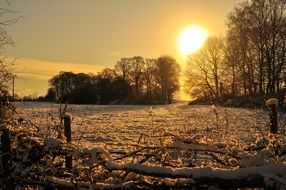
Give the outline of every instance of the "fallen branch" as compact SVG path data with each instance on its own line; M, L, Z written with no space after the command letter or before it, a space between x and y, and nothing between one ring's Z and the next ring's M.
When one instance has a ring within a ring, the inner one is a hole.
M266 177L270 175L275 176L286 177L286 164L276 164L257 167L243 168L235 170L213 169L209 167L203 168L179 168L175 169L171 168L156 166L148 166L140 164L134 163L128 164L124 164L120 165L112 162L106 162L105 167L109 170L122 170L139 174L156 177L180 178L190 178L194 179L197 184L204 185L209 185L216 184L220 187L229 188L257 188L268 187L268 185L276 185L274 184L268 184ZM286 187L286 182L283 186Z

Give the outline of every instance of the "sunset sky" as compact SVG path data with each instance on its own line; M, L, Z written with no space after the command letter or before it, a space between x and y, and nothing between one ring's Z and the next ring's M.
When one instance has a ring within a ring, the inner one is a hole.
M8 56L17 58L15 72L20 77L16 81L16 94L25 95L31 94L44 95L48 87L48 79L62 70L77 72L91 72L95 73L107 66L112 66L122 57L142 56L148 58L153 58L167 54L173 56L180 64L184 64L185 59L179 51L177 40L180 33L185 28L193 25L202 27L211 35L224 35L226 28L226 16L240 0L122 0L51 0L47 1L41 0L12 0L8 6L2 1L1 6L17 11L16 17L21 17L18 22L6 28L15 41L15 47L8 48L6 52Z

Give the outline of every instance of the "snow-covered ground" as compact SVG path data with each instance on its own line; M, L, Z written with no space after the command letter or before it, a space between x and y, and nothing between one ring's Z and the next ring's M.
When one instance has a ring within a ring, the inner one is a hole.
M121 105L68 105L67 111L72 114L72 142L77 145L90 148L96 145L103 145L109 149L119 149L132 147L136 144L158 146L166 143L176 136L179 137L189 137L198 134L204 134L217 141L234 141L242 143L247 143L255 140L255 135L265 135L269 132L268 122L268 116L267 112L262 110L235 108L228 108L209 106L189 106L185 103L178 103L176 104L159 106ZM59 110L63 105L48 103L26 102L17 102L17 108L18 116L24 118L25 121L29 121L40 127L41 130L49 134L49 129L60 123Z
M270 184L277 189L285 189L286 185L285 166L285 160L286 148L284 138L284 124L279 121L279 135L277 140L276 135L269 135L269 117L266 110L218 107L212 106L189 106L185 103L179 103L161 106L143 106L135 105L131 106L113 105L106 106L100 105L68 105L66 111L72 115L72 145L64 143L65 138L59 141L58 137L61 126L60 114L65 106L57 104L33 102L16 102L16 117L21 118L18 124L13 126L18 133L15 138L22 138L22 141L15 140L14 146L20 147L24 141L29 148L33 143L26 140L27 134L37 141L44 144L45 156L46 161L41 163L38 168L42 171L49 171L52 178L48 178L48 182L68 187L74 187L74 182L67 178L61 179L64 160L62 156L54 157L55 154L61 151L68 151L64 154L72 155L73 161L71 176L77 175L79 184L83 182L94 189L107 188L112 188L116 189L126 187L132 188L131 184L135 185L142 182L143 186L155 187L159 184L167 184L174 187L187 185L191 186L195 184L212 185L225 188L225 183L235 182L228 187L244 187L239 181L257 181L254 186L247 184L245 187L264 187ZM23 163L27 162L32 151L22 153ZM278 117L281 121L285 113L280 113ZM15 149L21 153L22 148ZM210 184L208 179L213 180Z

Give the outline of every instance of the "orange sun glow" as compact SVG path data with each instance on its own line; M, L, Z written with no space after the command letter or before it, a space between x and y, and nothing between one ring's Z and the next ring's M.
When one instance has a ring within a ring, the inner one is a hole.
M178 40L178 44L181 52L183 56L187 56L198 50L200 48L201 48L207 38L207 32L203 29L202 28L193 26L194 27L189 27L184 29L179 36Z

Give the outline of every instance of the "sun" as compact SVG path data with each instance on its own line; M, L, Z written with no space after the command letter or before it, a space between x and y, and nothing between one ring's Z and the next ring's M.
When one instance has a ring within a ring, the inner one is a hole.
M183 30L179 36L178 40L178 44L181 52L183 55L184 56L190 55L191 54L200 48L204 43L207 38L208 35L206 31L203 29L202 28L193 26L194 27L188 27Z

